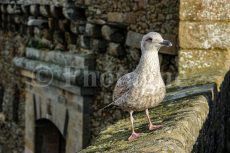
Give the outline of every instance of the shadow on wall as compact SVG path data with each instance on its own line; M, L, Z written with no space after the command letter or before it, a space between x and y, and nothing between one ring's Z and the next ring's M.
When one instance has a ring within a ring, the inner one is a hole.
M209 105L209 114L207 119L203 126L202 130L201 130L198 138L197 141L193 147L193 153L215 153L230 152L230 145L229 147L230 139L230 123L229 119L230 115L230 71L228 71L225 76L224 80L222 83L220 88L220 92L216 93L216 97L215 100L210 102L211 106L211 108ZM210 96L208 99L211 100Z

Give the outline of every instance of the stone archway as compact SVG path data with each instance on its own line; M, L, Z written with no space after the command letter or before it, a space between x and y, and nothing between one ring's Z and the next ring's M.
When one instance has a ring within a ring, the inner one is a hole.
M35 124L35 153L65 153L66 140L65 139L57 127L50 121L46 119L39 119L41 120L37 120Z

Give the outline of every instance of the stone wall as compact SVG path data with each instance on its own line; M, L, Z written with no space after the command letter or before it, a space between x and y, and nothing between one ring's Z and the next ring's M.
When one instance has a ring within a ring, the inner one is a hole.
M6 32L0 31L0 47L1 53L0 64L1 68L0 81L2 92L1 102L0 123L0 152L6 152L10 151L12 152L21 153L24 149L24 118L25 120L24 113L24 99L25 101L24 95L23 84L18 77L18 73L15 67L12 62L12 59L17 55L22 55L24 46L20 43L26 41L25 37L21 35L17 35L11 32Z
M160 51L161 72L165 79L168 75L175 79L177 72L177 54L178 48L177 43L179 18L178 13L179 5L178 1L172 2L168 0L162 1L104 1L79 1L61 1L57 0L47 1L41 1L37 0L31 1L17 1L13 2L6 0L1 0L1 20L0 27L5 36L1 36L2 39L7 38L12 38L7 34L11 34L18 42L20 46L15 43L11 44L8 43L0 45L7 49L13 46L16 53L7 60L12 64L13 57L18 56L13 62L20 68L31 70L40 64L40 61L45 62L46 66L53 66L59 70L59 65L71 66L55 56L54 52L61 52L60 55L69 54L84 55L88 54L93 55L96 59L96 69L100 74L97 93L94 101L91 105L91 135L93 139L99 133L100 129L122 117L123 112L117 109L107 110L101 113L98 109L111 102L112 91L115 83L118 77L134 69L140 57L140 49L138 45L143 34L149 31L156 31L162 33L164 37L173 41L176 46L171 50L164 49ZM13 69L10 74L14 80L24 80L24 78ZM37 49L28 53L25 48L26 47ZM57 74L57 79L64 81L62 75ZM10 100L6 100L5 104L10 105ZM19 114L24 115L24 109L22 109ZM3 106L3 109L10 109L13 107L7 107ZM10 110L6 110L5 113L10 113ZM26 91L20 88L20 92ZM4 80L8 77L3 76ZM4 52L3 48L0 52ZM35 63L36 59L39 62Z
M24 98L25 92L24 87L25 77L15 69L12 63L14 57L14 63L19 68L31 71L42 63L43 65L52 67L55 73L55 79L76 86L82 83L82 75L78 81L75 77L71 82L63 73L65 67L69 67L82 62L81 58L73 58L76 57L90 55L96 59L96 64L91 60L86 60L84 67L85 70L90 62L93 67L87 67L97 78L96 83L97 87L93 91L86 88L80 90L81 95L92 93L85 98L91 98L94 94L94 100L90 104L90 123L86 123L91 126L91 133L88 132L93 140L103 128L121 118L126 116L121 110L113 108L106 110L102 112L98 110L112 101L112 93L116 80L122 75L134 69L140 57L140 41L143 35L150 31L160 32L164 38L172 41L174 45L172 48L161 48L159 55L162 75L167 85L177 76L179 68L179 78L184 79L185 84L197 84L198 79L202 83L217 81L212 78L220 75L219 84L223 81L223 76L229 68L229 15L230 5L227 0L210 1L182 0L173 1L169 0L67 0L32 0L17 0L13 2L9 0L0 0L0 29L1 33L0 38L0 49L1 53L0 62L0 68L2 73L0 74L1 86L4 90L3 102L2 103L3 116L6 120L3 125L3 129L7 130L7 125L13 131L18 133L9 139L1 133L2 139L1 143L5 152L12 152L16 150L20 153L23 147L24 116L25 112L24 107L25 102ZM181 79L177 79L177 86L182 86ZM204 139L202 136L201 141L197 146L198 149ZM10 143L20 138L17 144ZM32 75L24 73L27 77ZM59 84L57 88L64 87ZM69 90L74 90L77 88L69 88ZM12 113L16 111L18 116ZM192 78L188 82L187 78ZM13 99L18 99L18 103Z
M179 64L180 62L179 68L180 74L189 76L194 75L200 75L200 73L209 74L215 75L213 73L217 75L222 71L226 72L229 69L230 49L229 43L230 41L229 37L230 31L229 11L230 5L228 0L209 1L207 0L203 1L189 0L181 0L180 5L180 23L179 34L180 46L181 48L179 52Z

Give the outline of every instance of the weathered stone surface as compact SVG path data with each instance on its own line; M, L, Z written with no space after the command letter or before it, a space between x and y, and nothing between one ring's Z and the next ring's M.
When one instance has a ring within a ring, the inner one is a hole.
M36 49L32 48L27 48L26 51L26 56L27 58L37 60L60 65L68 67L73 67L81 69L94 69L95 65L95 59L93 55L78 55L70 53L65 53L58 51L49 51L49 52Z
M33 83L27 86L26 113L27 114L26 119L26 127L31 127L26 129L26 140L33 145L32 141L28 140L34 140L35 138L34 130L35 122L40 119L47 119L53 122L62 134L67 139L66 144L68 152L77 152L83 147L85 138L83 137L83 133L89 130L84 124L84 120L86 120L85 116L89 113L84 111L87 104L87 101L81 96L75 95L52 86L45 86L42 88ZM66 130L68 131L68 135L65 134ZM30 145L26 144L27 148ZM29 148L32 150L33 152L33 148ZM50 107L50 109L47 108Z
M48 82L54 78L60 81L64 82L68 82L69 84L81 86L85 86L86 81L91 82L96 80L98 76L98 75L96 72L88 70L83 70L78 68L72 67L62 67L58 65L54 64L47 63L45 62L27 59L22 57L22 58L15 57L13 61L16 67L30 71L37 75L37 76L36 80L42 82L39 80L46 79L47 81ZM94 76L95 77L89 77L92 73ZM47 80L46 78L47 76Z
M180 58L179 59L179 73L181 74L192 75L206 73L221 70L227 70L229 67L229 52L225 50L194 50L186 49L184 50L180 50L179 53Z
M116 57L122 57L125 53L125 51L121 44L113 43L109 43L107 50L108 54L109 54Z
M230 20L230 4L229 0L217 0L213 1L207 0L181 0L180 3L180 19L183 20L225 20Z
M140 48L140 44L143 36L144 35L133 31L129 31L126 38L126 45L133 48Z
M46 16L44 17L48 17L51 16L50 9L48 5L40 5L39 7L41 15Z
M101 35L101 26L100 25L90 24L92 23L87 23L86 25L85 32L87 36L96 37L100 37Z
M39 5L31 5L30 8L30 13L35 16L41 15L40 14L40 12Z
M99 137L93 145L82 151L82 153L101 152L124 152L128 153L149 152L169 152L186 153L191 152L200 132L207 117L209 112L209 108L208 104L207 99L202 96L186 99L163 104L156 108L151 109L150 113L154 114L154 121L158 123L162 121L164 126L162 129L152 132L148 132L147 127L147 122L144 113L141 113L135 116L135 124L137 131L142 131L146 132L137 140L132 142L127 141L127 139L131 131L130 131L128 118L124 120L121 120L113 125L109 126L106 130L102 131Z
M180 36L179 34L180 47L185 48L198 48L205 49L216 48L225 49L230 48L230 36L229 38L230 32L230 23L226 22L199 22L180 22L180 26L179 30Z
M109 12L107 16L108 16L108 21L113 22L119 22L123 23L127 21L126 20L127 15L123 13L111 12Z
M134 13L127 13L113 12L109 12L107 16L107 20L110 22L115 22L123 24L132 23L134 23L136 19L136 17Z

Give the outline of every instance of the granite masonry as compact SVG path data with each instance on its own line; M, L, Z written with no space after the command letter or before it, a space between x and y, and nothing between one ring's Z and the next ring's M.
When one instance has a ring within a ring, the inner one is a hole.
M150 111L155 115L162 114L155 121L164 122L167 126L154 134L148 133L135 143L139 151L152 152L168 151L175 152L214 152L229 151L229 99L229 82L230 50L230 23L230 3L226 0L219 0L215 1L205 0L200 1L196 0L105 0L0 0L0 128L0 153L20 153L24 152L29 153L75 153L92 144L85 152L117 151L124 152L131 152L138 151L124 139L129 129L124 124L128 115L115 107L102 111L98 110L112 101L112 93L115 83L120 76L134 69L140 57L140 41L143 35L151 30L161 33L165 39L173 41L173 48L162 48L159 53L161 72L168 89L169 97L175 90L178 96L184 87L210 83L216 84L218 90L207 94L168 102ZM140 129L144 128L142 122L143 114L138 114L138 124ZM193 125L198 125L193 130ZM151 141L145 144L146 140ZM164 148L167 144L168 148Z

